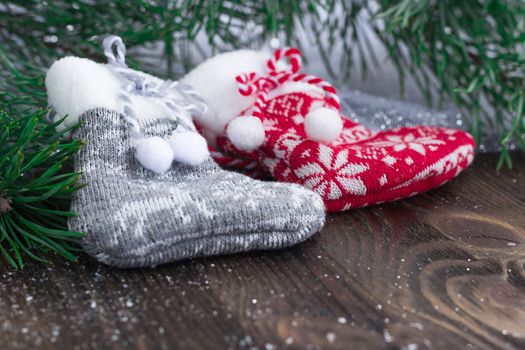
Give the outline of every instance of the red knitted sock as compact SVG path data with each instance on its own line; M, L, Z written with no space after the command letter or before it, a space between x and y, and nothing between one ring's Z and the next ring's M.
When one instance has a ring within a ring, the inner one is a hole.
M329 211L340 211L399 199L417 194L441 185L454 177L472 162L475 143L469 134L456 129L427 127L404 127L378 132L372 131L342 115L335 89L329 84L318 78L298 72L300 65L300 52L296 49L280 49L267 61L266 66L236 77L239 94L249 101L249 107L237 111L239 117L232 116L224 122L223 131L215 135L216 152L212 153L220 164L268 171L278 181L298 183L313 190L322 196ZM198 67L188 81L196 90L200 88L195 80L198 75ZM211 120L209 116L200 121L204 127L213 126L217 119ZM221 109L212 103L211 108ZM203 96L211 94L209 89ZM284 59L289 59L288 67Z

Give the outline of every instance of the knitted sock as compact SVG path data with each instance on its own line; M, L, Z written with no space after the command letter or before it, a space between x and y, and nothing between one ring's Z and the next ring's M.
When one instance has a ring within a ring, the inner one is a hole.
M299 49L278 49L273 56L253 51L237 51L216 56L194 69L183 80L199 91L208 101L209 111L195 117L204 134L217 150L211 153L220 165L264 170L279 181L297 183L311 189L321 195L329 211L340 211L399 199L417 194L439 186L453 178L473 161L474 141L468 133L456 129L425 127L405 127L382 131L372 131L342 115L336 91L330 84L316 77L299 72L301 59Z
M83 114L80 118L82 125L72 136L86 140L86 145L75 158L75 170L82 173L81 181L89 185L76 193L71 209L79 215L70 221L70 229L89 233L81 242L86 251L104 263L120 267L133 267L154 265L187 258L261 249L276 249L299 243L322 228L324 221L324 207L320 198L314 193L297 186L257 181L243 175L222 170L210 159L195 167L176 162L166 174L156 174L142 166L134 156L133 141L123 116L115 112L104 109L94 109ZM141 125L152 135L163 136L168 123L149 122Z
M66 126L80 121L80 126L73 132L73 137L84 139L86 144L74 159L75 170L81 173L81 182L87 185L76 193L72 203L72 210L79 215L69 221L71 229L86 232L87 236L80 242L87 252L102 262L119 267L135 267L155 265L180 259L260 249L278 249L303 241L323 227L325 215L323 201L315 193L295 185L261 182L242 175L221 170L209 156L206 143L196 132L189 113L198 112L196 97L188 88L173 82L164 82L143 73L132 71L123 64L124 48L118 47L120 57L116 59L106 52L108 59L119 62L116 67L101 65L85 59L69 57L56 62L49 70L46 79L49 101L59 118L67 113Z

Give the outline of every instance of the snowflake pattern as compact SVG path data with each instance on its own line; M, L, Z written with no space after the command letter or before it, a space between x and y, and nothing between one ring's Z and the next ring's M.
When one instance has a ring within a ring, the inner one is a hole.
M323 145L319 145L317 161L307 163L298 168L295 173L302 182L302 184L318 193L322 196L332 200L341 198L344 194L349 193L357 195L366 195L367 189L363 182L357 175L363 173L369 169L365 164L352 163L348 161L348 150L344 149L338 152L334 151L334 149Z
M424 136L420 136L416 137L413 133L409 133L405 135L386 135L385 140L374 142L367 144L372 147L377 147L379 148L392 147L395 153L409 149L418 153L422 155L426 155L426 147L432 151L439 149L435 145L442 145L446 143L443 140L437 139L432 135Z

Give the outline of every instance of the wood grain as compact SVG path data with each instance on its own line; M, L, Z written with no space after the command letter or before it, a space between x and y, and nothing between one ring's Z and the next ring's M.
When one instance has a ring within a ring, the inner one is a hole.
M0 282L0 339L2 348L13 349L40 348L91 349L115 348L154 349L508 349L525 349L525 159L516 156L516 170L498 175L494 172L495 156L479 156L471 169L454 181L439 189L399 202L329 216L324 230L302 245L280 252L261 252L187 261L151 269L135 270L116 270L97 263L85 256L75 265L57 260L49 267L30 262L25 271L15 272L3 264Z

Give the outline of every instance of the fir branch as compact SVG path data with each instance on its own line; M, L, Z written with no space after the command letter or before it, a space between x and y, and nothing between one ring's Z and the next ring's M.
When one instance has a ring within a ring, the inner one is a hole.
M375 33L385 46L390 60L398 69L402 85L407 73L412 75L430 104L437 99L441 103L447 96L464 112L471 132L479 144L487 134L499 135L501 151L497 169L503 165L512 166L510 152L511 141L525 152L525 136L523 100L525 95L525 75L523 71L525 56L522 44L525 38L525 2L500 0L471 0L467 1L447 0L380 0L373 2L354 0L349 7L364 14ZM353 29L349 26L337 25L335 18L328 18L324 26L336 25L334 30L342 32L346 56L350 56L361 41L366 41L366 32ZM359 17L349 17L354 11L343 12L349 22L355 23ZM435 86L439 92L439 96L431 96Z
M61 169L68 166L68 159L80 149L81 141L67 141L56 137L55 125L46 124L44 109L34 112L26 112L16 118L0 110L0 255L15 268L23 268L23 260L24 256L40 261L47 262L40 255L40 251L52 251L70 260L76 260L75 253L79 250L73 242L84 234L78 232L72 232L67 229L67 218L75 215L67 210L71 194L78 189L78 174L71 172L65 172Z

